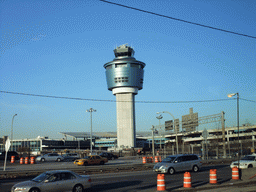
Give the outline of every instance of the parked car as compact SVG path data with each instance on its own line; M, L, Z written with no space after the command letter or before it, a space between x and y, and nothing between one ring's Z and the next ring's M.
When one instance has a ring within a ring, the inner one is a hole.
M15 151L8 151L7 154L7 160L11 160L11 156L15 156L15 160L19 160L20 159L19 154ZM4 152L0 152L0 160L5 160L6 151L2 151Z
M107 158L109 160L119 159L118 158L118 156L113 154L114 153L105 152L103 152L99 154L101 155L99 156Z
M80 155L76 153L67 153L62 155L64 158L63 162L64 161L73 161L80 158Z
M235 161L231 163L230 168L237 167L239 166L240 169L243 169L256 167L256 155L255 153L251 155L248 155L244 156L240 161L239 159L239 163L238 165L238 161Z
M84 158L75 160L74 163L74 164L79 165L84 165L82 166L91 165L103 165L108 162L108 159L100 156L98 155L91 155L89 156L85 156Z
M167 156L167 158L163 159L161 163L157 163L153 168L153 172L154 171L158 173L168 173L172 175L173 174L176 172L183 171L187 171L191 170L195 172L197 172L201 169L202 165L201 159L196 155L192 154L178 154L180 155L175 155Z
M11 192L64 192L69 191L76 192L80 192L91 187L92 185L90 176L86 175L79 175L71 171L67 170L57 170L55 171L48 171L43 173L31 180L22 182L16 184L12 187Z
M36 161L43 161L41 162L48 161L56 161L60 162L60 161L64 160L64 157L56 153L48 153L50 154L46 154L42 156L38 156L36 159Z

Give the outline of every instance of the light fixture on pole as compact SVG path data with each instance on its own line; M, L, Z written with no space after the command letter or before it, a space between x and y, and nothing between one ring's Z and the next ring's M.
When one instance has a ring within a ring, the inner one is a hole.
M238 170L239 168L240 151L240 145L239 130L239 93L231 93L233 94L228 94L228 97L232 97L236 95L237 97L237 121L238 135Z
M177 154L179 154L178 141L177 131L176 126L174 122L175 122L175 118L171 113L167 111L162 111L164 112L157 112L157 114L166 113L167 113L172 116L173 120L173 126L175 131L176 137L176 144Z
M160 115L156 117L159 121L159 125L160 135L160 149L162 149L162 142L161 144L162 136L161 125L160 121L163 117L161 114Z
M92 156L92 112L96 112L96 110L92 108L89 109L85 111L88 112L90 112L90 119L91 123L90 124L91 128L90 135L90 152Z
M13 115L11 127L11 151L13 151L13 127L14 117L18 115L16 114L14 115Z

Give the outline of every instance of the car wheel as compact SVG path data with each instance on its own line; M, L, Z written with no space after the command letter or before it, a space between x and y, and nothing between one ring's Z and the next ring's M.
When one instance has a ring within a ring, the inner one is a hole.
M195 165L193 167L193 172L198 172L199 171L199 167Z
M78 184L79 185L75 185L73 189L73 192L83 192L83 186Z
M88 165L88 162L84 162L83 165L86 166Z
M168 173L171 175L173 175L175 172L174 168L170 167L172 168L169 168Z
M62 160L59 158L56 160L59 162Z
M116 158L112 157L111 160L114 160Z
M253 168L253 165L251 164L247 166L249 167L247 168Z
M45 162L45 159L43 158L40 160L43 162Z
M104 165L104 161L102 161L101 160L100 165Z
M40 190L35 188L33 188L28 191L30 192L40 192Z

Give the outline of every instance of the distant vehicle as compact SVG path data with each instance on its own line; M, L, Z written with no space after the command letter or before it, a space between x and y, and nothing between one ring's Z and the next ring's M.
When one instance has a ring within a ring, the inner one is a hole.
M20 158L19 154L15 151L8 151L7 154L7 159L8 161L11 160L11 156L15 156L15 160L19 160ZM5 160L6 151L2 151L4 152L0 152L0 160Z
M183 171L187 171L191 170L195 172L197 172L201 169L202 165L201 159L196 155L192 154L181 154L179 155L175 155L167 156L167 158L163 159L161 163L157 163L153 168L153 172L154 171L158 173L168 173L172 175L173 174L176 172Z
M42 156L38 156L36 159L36 161L42 161L40 162L49 161L57 161L59 162L65 160L63 159L65 158L60 155L56 153L48 153L50 154L46 154Z
M108 159L109 160L119 159L118 158L118 156L113 154L114 153L104 152L103 152L99 155L102 157L104 157Z
M100 156L98 155L92 155L88 156L83 157L85 158L75 160L74 163L74 164L79 165L87 166L88 165L103 165L108 162L108 159Z
M85 189L89 189L92 185L90 176L86 175L79 175L71 171L65 170L57 170L55 171L48 171L43 173L31 180L22 182L16 184L12 187L11 192L64 192L69 191L76 192L81 192Z
M73 161L80 158L80 155L76 153L69 153L61 155L65 158L64 159L63 161Z
M238 161L235 161L231 163L230 168L237 167L239 166L240 169L243 169L256 167L256 154L254 153L255 154L244 156L240 161L239 159L239 163L238 165Z

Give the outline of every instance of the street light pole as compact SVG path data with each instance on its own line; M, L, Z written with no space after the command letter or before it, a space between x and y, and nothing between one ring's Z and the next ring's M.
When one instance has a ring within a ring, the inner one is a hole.
M153 160L155 156L155 152L154 141L154 133L157 131L153 125L152 124L152 129L151 127L152 133L152 150Z
M240 145L239 130L239 93L237 92L238 93L228 94L228 97L232 97L236 95L237 97L237 120L238 134L238 170L239 168L240 153Z
M11 151L13 151L13 127L14 117L18 115L16 114L14 115L13 115L11 129Z
M178 141L177 131L176 126L174 122L175 121L175 117L169 112L168 111L164 111L162 112L157 112L157 114L162 113L167 113L171 115L173 119L173 126L175 130L176 138L176 146L177 154L179 154Z
M96 110L92 108L89 109L85 111L88 112L90 112L90 122L91 120L90 124L91 128L90 135L90 152L92 156L92 112L96 112Z
M163 117L164 116L160 115L156 117L159 121L159 125L160 137L160 149L162 149L162 142L161 144L162 136L161 125L160 121Z

